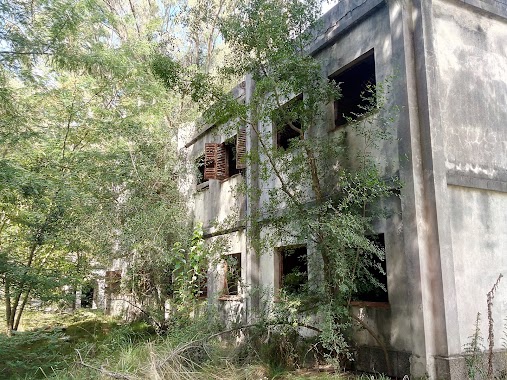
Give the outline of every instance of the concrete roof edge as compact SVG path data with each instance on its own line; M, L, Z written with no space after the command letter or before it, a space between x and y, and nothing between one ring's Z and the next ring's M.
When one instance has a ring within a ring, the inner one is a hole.
M498 0L456 0L458 2L480 10L492 15L496 16L500 18L507 19L507 2L502 1Z
M332 8L319 19L319 24L316 29L309 32L315 35L313 42L308 46L308 54L315 55L327 47L348 30L357 23L375 11L381 6L386 4L384 0L342 0Z

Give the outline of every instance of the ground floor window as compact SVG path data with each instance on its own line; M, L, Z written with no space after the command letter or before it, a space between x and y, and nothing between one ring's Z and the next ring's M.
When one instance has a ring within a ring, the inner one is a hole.
M95 290L93 284L89 283L87 283L82 286L81 291L81 307L84 308L92 308L93 306L94 294Z
M239 295L240 284L241 280L241 253L227 254L224 259L224 278L223 295Z
M386 259L382 260L375 257L374 260L373 265L369 267L369 271L372 276L369 278L363 273L359 282L357 291L353 298L354 301L359 302L373 302L388 303L387 283L387 274ZM367 238L371 241L385 252L385 237L383 233L380 234L372 235Z
M299 246L295 246L281 247L277 249L279 268L279 289L281 289L288 294L297 294L304 290L308 282L308 257L306 244Z

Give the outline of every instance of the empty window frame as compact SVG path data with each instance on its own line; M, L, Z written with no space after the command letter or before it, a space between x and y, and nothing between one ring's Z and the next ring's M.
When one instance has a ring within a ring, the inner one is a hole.
M240 173L240 169L238 168L237 161L238 160L237 151L236 137L228 140L224 142L224 146L226 158L227 178Z
M298 115L301 109L304 95L300 94L285 104L280 108L274 111L272 118L274 130L276 134L276 147L286 150L290 147L290 144L293 139L298 139L301 137L302 129L302 123Z
M206 182L205 177L204 179L205 169L205 157L206 156L202 155L195 160L195 166L197 170L197 183L198 185L203 183Z
M224 284L223 293L224 295L233 296L239 295L239 290L241 279L241 253L237 253L233 254L225 255L224 264Z
M374 51L372 49L361 57L350 67L330 77L330 79L340 84L341 93L341 97L334 101L334 121L336 127L347 124L348 118L356 119L357 115L365 112L364 107L368 106L375 95L372 91L375 91L376 81Z
M95 289L92 283L85 283L81 288L81 292L80 303L82 308L91 308L93 307L93 303L95 296Z
M288 294L298 294L303 291L308 282L308 262L307 247L303 245L304 246L298 246L282 247L277 249L279 264L279 272L280 274L279 287Z
M369 269L375 281L379 284L376 284L368 280L365 276L361 276L362 280L359 283L357 293L353 296L353 300L357 302L388 303L387 283L386 260L381 260L375 257L374 265ZM369 236L368 239L371 241L385 252L385 237L383 233ZM386 290L383 289L377 285L381 284ZM380 266L383 270L380 270L375 266Z

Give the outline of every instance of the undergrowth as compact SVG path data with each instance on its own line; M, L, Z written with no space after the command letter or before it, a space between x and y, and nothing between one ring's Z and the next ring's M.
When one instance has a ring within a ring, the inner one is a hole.
M75 361L76 351L85 352L87 356L100 357L108 357L120 347L125 347L149 339L154 335L151 327L143 323L136 323L128 325L122 325L113 319L107 318L100 314L86 311L81 311L73 313L28 313L21 330L10 337L0 333L0 379L35 379L46 378L68 368Z
M0 334L0 379L22 379L87 380L117 378L128 380L154 379L165 380L269 380L273 379L288 380L316 379L323 380L335 380L358 379L362 380L385 379L381 377L366 375L358 378L338 373L322 373L306 369L317 365L319 359L313 352L314 340L303 338L293 330L277 328L270 329L260 326L249 328L247 335L243 329L232 329L224 333L224 327L215 319L206 314L196 318L174 318L167 323L169 327L164 335L156 335L150 326L142 322L120 324L99 314L81 312L71 315L33 315L43 327L33 328L37 323L34 319L24 326L25 330L17 333L10 338Z

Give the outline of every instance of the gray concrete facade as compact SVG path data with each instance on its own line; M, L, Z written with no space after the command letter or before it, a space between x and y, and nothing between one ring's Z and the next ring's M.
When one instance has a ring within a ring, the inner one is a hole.
M393 375L400 377L458 380L465 378L465 348L474 330L477 313L481 313L481 332L486 342L488 328L486 296L500 274L507 275L507 2L498 0L343 0L323 16L322 29L313 31L314 41L308 51L322 63L322 75L329 77L373 49L377 83L393 77L389 103L400 107L401 111L395 122L396 143L383 146L377 153L384 174L399 177L403 185L400 198L385 200L392 212L390 217L377 222L376 229L385 236L387 273L388 305L354 305L356 313L379 333L388 347ZM246 290L260 286L277 286L274 249L263 252L249 243L248 235L253 228L246 216L256 212L266 192L276 184L276 179L262 180L253 169L223 180L209 180L197 185L193 177L187 187L195 220L203 223L207 240L228 237L228 254L241 254L241 290L233 296L224 295L219 267L211 269L208 296L216 302L228 319L248 319L260 302ZM231 135L209 126L198 133L192 132L182 139L180 146L191 166L203 153L206 142L225 142ZM357 368L363 370L386 370L382 352L366 331L358 331L356 339L361 348L356 359ZM503 278L496 292L493 307L494 348L500 351L507 326L507 279ZM248 102L255 83L248 77L234 90L238 99ZM257 199L233 191L245 181L262 190ZM496 373L506 369L506 352L495 351ZM247 130L247 150L258 150L257 134ZM332 104L323 106L332 124ZM260 130L271 126L258 125Z

